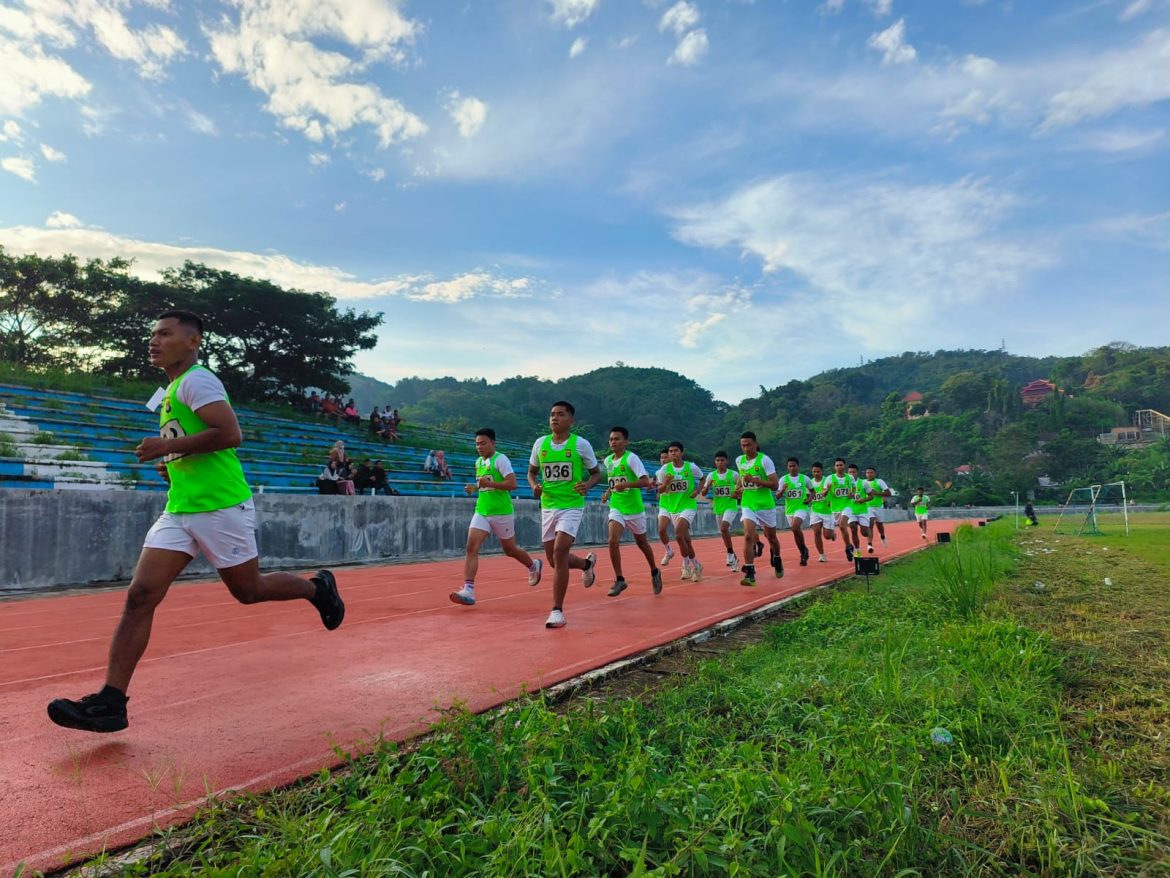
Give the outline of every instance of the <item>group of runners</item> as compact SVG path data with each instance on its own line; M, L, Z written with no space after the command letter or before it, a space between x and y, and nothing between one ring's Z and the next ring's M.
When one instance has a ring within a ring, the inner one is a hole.
M575 408L562 399L552 404L549 419L550 432L535 441L528 462L528 484L541 505L541 539L545 556L553 571L552 606L545 627L558 628L565 626L564 602L571 570L582 570L582 583L587 589L596 582L597 554L576 555L571 551L582 521L588 492L603 479L608 483L601 499L608 507L608 551L615 578L607 596L618 597L628 588L619 543L628 533L646 562L653 594L663 591L662 568L680 554L683 581L700 582L703 570L691 540L691 529L699 512L698 497L709 496L726 552L726 567L742 573L741 586L757 586L756 562L767 542L770 566L777 579L785 575L777 531L780 501L803 567L811 558L805 531L810 530L820 563L827 563L826 542L842 541L845 561L852 562L856 553L875 553L874 539L888 546L882 509L892 490L871 466L862 477L858 467L838 457L827 474L821 462L812 463L810 475L801 472L798 458L788 457L783 475L760 449L755 432L743 432L733 469L727 452L717 451L710 473L684 458L685 446L676 440L661 451L659 468L652 478L639 456L629 449L629 430L622 426L611 427L608 440L610 454L599 461L589 441L574 432ZM519 485L510 459L496 448L495 431L486 427L476 433L475 482L466 486L466 493L478 496L467 539L463 586L450 594L450 601L470 607L476 603L475 582L479 553L489 534L497 536L505 554L525 566L532 587L540 583L545 560L532 557L516 544L514 508L510 494ZM650 490L658 496L658 537L665 550L657 565L648 534L644 492ZM913 499L922 537L925 541L929 499L920 488ZM731 529L738 518L743 528L743 564L735 550ZM679 551L670 544L671 529Z
M667 566L676 553L668 537L672 527L685 580L700 581L703 569L690 538L700 496L710 495L727 553L727 568L742 571L741 585L756 585L755 562L766 540L775 577L784 573L777 533L777 497L781 498L803 565L810 560L804 530L811 527L820 562L826 562L825 542L840 538L850 561L866 538L866 551L872 552L875 532L886 543L880 509L890 490L871 468L863 479L840 458L827 476L818 462L804 475L793 457L782 476L750 431L743 434L733 469L727 453L717 453L711 473L684 459L684 444L674 441L664 450L653 480L637 455L628 450L629 431L617 425L609 433L610 454L599 462L589 441L573 432L575 410L569 402L557 401L549 412L550 433L534 442L527 468L528 485L540 503L544 559L534 558L516 544L512 492L518 480L508 458L495 449L495 431L485 428L476 433L476 481L466 489L477 498L466 547L464 586L449 597L458 604L474 605L479 552L490 533L498 537L505 553L526 567L530 586L541 582L545 559L553 569L552 608L545 624L550 629L565 626L564 604L571 570L581 570L584 587L593 586L598 571L595 552L580 557L572 551L590 489L607 478L603 501L608 504L608 549L615 576L609 595L617 598L627 587L620 550L621 537L628 532L646 561L654 594L662 593L662 576L648 538L643 490L654 489L660 504L658 536L665 548L660 565ZM340 627L346 610L331 571L323 569L308 578L285 572L260 573L252 495L235 452L243 436L222 382L198 362L203 330L201 318L187 311L173 310L158 316L148 346L151 363L164 371L169 382L147 405L159 411L159 435L143 438L134 451L139 462L153 461L169 484L166 508L147 534L109 650L104 687L80 699L57 698L48 704L48 716L59 726L95 732L115 732L127 727L128 686L150 638L154 613L176 578L201 551L240 603L306 599L328 631ZM743 526L743 565L734 549L730 528L738 514ZM924 540L927 498L921 489L915 499Z

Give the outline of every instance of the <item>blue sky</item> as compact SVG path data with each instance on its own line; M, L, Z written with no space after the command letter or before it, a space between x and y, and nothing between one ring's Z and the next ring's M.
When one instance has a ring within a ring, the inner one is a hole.
M1022 354L1076 354L1113 340L1162 345L1170 337L1170 0L982 0L514 0L428 3L385 0L202 0L0 0L0 244L13 252L131 258L144 276L189 259L338 297L344 306L385 312L378 349L358 355L358 369L386 381L412 375L561 377L618 361L676 369L732 402L775 384L907 350L1000 347Z

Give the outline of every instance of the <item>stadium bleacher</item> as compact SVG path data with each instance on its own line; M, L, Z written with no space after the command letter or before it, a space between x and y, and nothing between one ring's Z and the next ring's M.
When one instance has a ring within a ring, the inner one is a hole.
M97 394L50 390L0 383L0 488L15 488L162 491L167 487L151 463L138 463L132 450L142 436L158 434L158 417L141 402ZM382 460L391 486L403 495L464 496L462 487L474 478L474 436L406 425L400 429L400 441L392 443L373 437L363 425L336 424L306 416L294 419L243 406L236 409L245 441L237 452L250 485L258 492L316 493L316 479L327 462L329 449L339 438L345 442L348 459L355 464L366 458ZM524 475L531 444L501 441L496 446L511 459L517 470L519 498L532 498ZM422 469L429 450L443 448L453 479L440 481Z

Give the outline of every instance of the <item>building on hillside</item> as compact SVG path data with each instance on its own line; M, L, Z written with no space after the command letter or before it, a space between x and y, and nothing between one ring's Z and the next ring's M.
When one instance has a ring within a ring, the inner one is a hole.
M1052 382L1045 379L1036 379L1020 389L1021 398L1024 405L1030 407L1034 406L1055 393L1060 391Z
M902 400L904 407L904 415L907 420L912 420L926 416L930 413L925 409L923 394L917 391L910 391L904 396Z
M1131 425L1114 427L1107 433L1098 434L1097 441L1105 445L1116 445L1135 446L1148 445L1170 436L1170 417L1153 409L1145 409L1134 412Z

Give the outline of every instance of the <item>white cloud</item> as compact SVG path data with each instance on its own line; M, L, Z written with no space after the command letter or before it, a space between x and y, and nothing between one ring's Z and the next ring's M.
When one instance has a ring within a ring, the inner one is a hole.
M844 0L826 0L819 9L822 13L829 14L838 14L843 8L844 4Z
M998 192L983 183L966 179L950 185L897 185L887 181L843 180L789 174L746 186L720 201L691 205L674 212L677 239L695 247L738 250L746 259L759 260L765 277L784 290L788 313L803 313L828 302L839 313L864 313L864 322L839 324L839 332L858 339L882 338L888 347L911 343L925 323L959 305L986 305L993 298L1017 289L1029 273L1052 262L1047 246L1001 229L1019 203L1012 193Z
M488 105L479 99L472 97L463 98L458 91L450 91L444 105L457 127L462 138L470 138L479 133L486 121Z
M1101 228L1107 236L1120 238L1134 244L1153 248L1162 251L1170 251L1170 212L1150 215L1131 214L1110 219L1101 223Z
M375 168L367 170L361 172L375 182L380 182L386 178L386 171L382 168Z
M572 28L586 20L596 11L600 4L600 0L547 0L552 8L551 14L553 21L562 24L568 28Z
M582 54L585 50L587 45L587 38L583 37L578 37L573 42L568 53L570 58L575 58Z
M308 157L310 164L315 167L324 165L331 162L331 157L328 153L320 152L311 152Z
M684 66L691 66L699 62L707 53L709 47L708 40L705 30L699 29L687 33L680 41L669 59L669 63Z
M396 3L379 0L264 0L240 4L238 21L226 16L205 29L214 57L223 72L242 76L268 99L265 107L284 127L301 132L311 142L335 141L356 127L371 128L382 148L424 134L428 129L421 119L370 82L369 68L376 63L402 64L406 58L404 47L412 44L421 26L401 15Z
M36 182L36 167L34 162L30 159L22 157L8 157L0 161L0 168L21 178L29 182Z
M875 17L884 17L892 13L892 0L865 0L867 6L869 6Z
M184 106L183 111L188 127L194 132L205 135L214 135L218 133L218 130L213 119L189 106Z
M1093 67L1083 73L1083 80L1073 87L1064 89L1052 96L1048 103L1048 111L1041 128L1047 130L1074 124L1083 120L1105 116L1123 108L1145 106L1170 99L1170 30L1160 29L1147 34L1141 42L1133 48L1110 52L1095 59Z
M722 313L712 313L706 319L691 321L684 325L684 330L678 341L682 347L692 349L698 347L702 336L708 331L724 321L727 315Z
M677 36L681 36L687 31L695 27L700 22L700 14L696 6L684 0L680 0L676 4L666 11L660 20L659 31L671 31Z
M41 143L40 148L43 157L50 162L62 162L66 161L66 154L60 151L47 144Z
M347 206L347 202L343 201L338 203L335 203L333 208L335 212L341 212L345 210Z
M73 215L62 211L54 211L46 220L45 224L47 228L52 229L76 228L82 225L79 219Z
M36 106L47 97L74 99L84 97L91 89L91 84L62 59L47 55L42 47L36 44L22 44L0 33L0 70L4 71L0 79L0 115L19 116Z
M17 121L10 119L4 122L0 127L0 142L5 142L10 141L20 143L23 138L22 129Z
M1152 0L1133 0L1122 12L1119 17L1121 21L1128 21L1141 15L1148 11L1153 5Z
M883 52L882 64L900 64L912 62L918 56L914 47L905 42L905 19L900 19L885 30L871 35L867 42L867 47Z
M1074 147L1113 155L1146 153L1165 140L1166 132L1161 129L1144 130L1126 129L1114 129L1088 132L1075 139L1072 144Z
M37 253L41 255L73 254L80 259L122 257L133 261L133 274L148 279L160 279L164 270L182 265L187 260L246 276L267 279L285 288L325 292L339 299L356 300L384 297L400 297L421 301L452 303L472 298L518 298L532 295L536 282L527 277L509 277L483 269L442 279L428 274L402 275L382 280L364 280L338 267L301 262L279 253L257 253L204 246L179 246L117 235L98 229L82 228L76 217L56 211L42 228L23 226L0 228L0 245L12 253Z
M445 281L434 281L417 286L406 294L408 298L418 301L430 301L448 303L455 303L478 297L487 296L509 298L527 297L531 281L527 277L513 278L501 278L484 271L477 271L464 274Z

